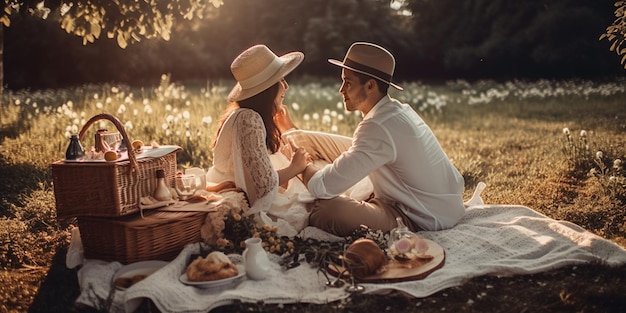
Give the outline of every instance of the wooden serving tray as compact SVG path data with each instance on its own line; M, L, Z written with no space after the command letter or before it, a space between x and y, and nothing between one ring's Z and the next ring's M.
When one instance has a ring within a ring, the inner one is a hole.
M429 248L425 253L434 257L431 259L415 259L408 261L402 262L395 260L388 260L385 271L379 274L374 274L357 280L364 283L386 283L407 281L423 279L436 270L442 267L445 261L445 251L440 245L433 241L424 239L428 244ZM337 276L344 272L344 267L336 264L330 264L327 269L332 276ZM344 275L349 277L349 273Z

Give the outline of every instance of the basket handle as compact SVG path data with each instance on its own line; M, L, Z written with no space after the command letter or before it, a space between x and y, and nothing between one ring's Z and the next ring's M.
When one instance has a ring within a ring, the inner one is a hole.
M130 163L130 168L131 172L138 168L136 157L127 134L123 125L120 120L116 117L110 114L106 113L100 113L90 118L83 127L79 133L79 140L83 141L82 140L86 132L93 123L100 120L104 119L108 120L114 124L114 125L119 131L123 139L126 143L128 156Z

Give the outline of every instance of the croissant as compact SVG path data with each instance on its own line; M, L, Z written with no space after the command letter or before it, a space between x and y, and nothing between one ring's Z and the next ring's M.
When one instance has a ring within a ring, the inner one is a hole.
M227 278L235 276L239 273L236 265L232 263L228 257L221 252L211 252L206 258L198 257L190 263L186 270L187 277L189 281L213 281Z

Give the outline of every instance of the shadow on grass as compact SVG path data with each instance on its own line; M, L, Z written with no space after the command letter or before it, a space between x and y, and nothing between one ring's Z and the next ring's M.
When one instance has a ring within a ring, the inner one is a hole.
M7 216L10 208L10 204L18 206L22 206L21 200L23 195L29 194L34 190L39 188L38 183L48 180L49 173L26 163L18 164L10 164L3 155L0 155L0 177L2 177L2 183L0 183L0 193L2 196L2 202L0 202L0 216Z
M28 311L32 313L39 312L85 312L76 309L74 303L80 292L78 282L76 269L69 269L65 266L65 262L67 247L61 247L57 249L48 272L44 280L42 281L37 294Z

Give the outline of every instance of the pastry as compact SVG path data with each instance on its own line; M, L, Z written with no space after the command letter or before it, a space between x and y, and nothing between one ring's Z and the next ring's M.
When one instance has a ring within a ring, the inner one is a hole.
M187 280L197 282L202 281L213 281L233 277L239 274L239 272L237 268L224 253L215 251L206 256L205 258L199 257L192 261L188 266L186 270Z
M129 288L133 285L147 277L147 275L143 275L139 274L131 277L119 277L114 281L114 285L120 288L124 288L125 289Z

